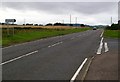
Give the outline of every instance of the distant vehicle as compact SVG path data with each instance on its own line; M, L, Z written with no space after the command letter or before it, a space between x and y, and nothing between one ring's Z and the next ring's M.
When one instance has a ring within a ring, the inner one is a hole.
M95 27L93 27L93 30L97 30L97 28Z

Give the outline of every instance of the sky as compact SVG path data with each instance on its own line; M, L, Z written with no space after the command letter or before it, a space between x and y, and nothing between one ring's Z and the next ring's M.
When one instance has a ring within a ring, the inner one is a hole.
M48 23L54 23L58 22L65 23L70 23L70 14L71 16L71 21L72 23L76 23L76 16L77 18L77 23L83 24L94 25L110 25L111 23L111 18L112 16L112 21L113 23L117 23L118 19L118 3L116 2L2 2L2 7L0 9L0 22L5 22L5 19L16 19L16 23L19 24L29 23L38 24L44 24L44 25Z

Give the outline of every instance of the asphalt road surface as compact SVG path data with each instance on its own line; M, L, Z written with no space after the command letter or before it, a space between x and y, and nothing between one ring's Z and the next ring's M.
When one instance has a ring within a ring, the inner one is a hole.
M22 44L12 46L8 47L2 49L2 53L3 59L1 66L2 64L2 79L5 80L70 80L73 76L80 65L86 57L90 57L91 56L96 55L97 49L98 49L101 38L100 36L102 32L102 30L88 30L88 31L77 33L69 34L67 35L54 37L40 40L30 42Z

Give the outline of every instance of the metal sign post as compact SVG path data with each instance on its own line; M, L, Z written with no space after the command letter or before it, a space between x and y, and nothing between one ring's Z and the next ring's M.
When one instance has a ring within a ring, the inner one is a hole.
M5 19L5 21L7 25L7 33L8 37L10 34L9 29L9 25L10 23L14 24L15 21L16 23L16 19ZM12 35L14 35L14 26L12 30Z

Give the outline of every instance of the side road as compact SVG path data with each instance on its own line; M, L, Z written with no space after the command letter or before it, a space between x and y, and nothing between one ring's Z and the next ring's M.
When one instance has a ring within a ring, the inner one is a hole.
M118 77L118 39L105 39L106 42L108 42L109 50L109 51L105 53L106 52L102 52L102 54L100 55L96 55L93 60L91 64L88 72L85 78L85 80L116 80L120 79Z

